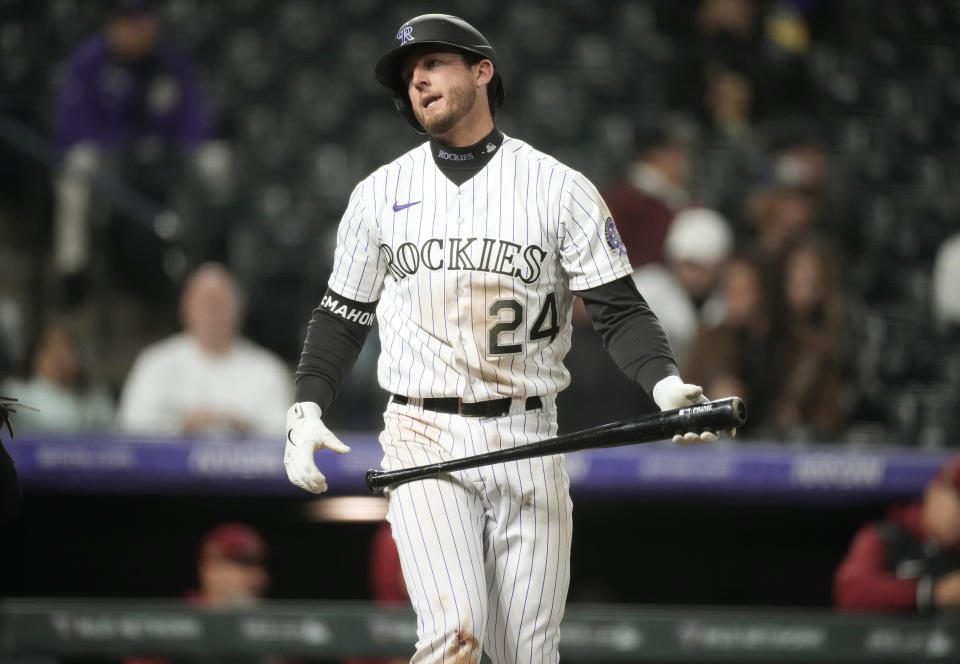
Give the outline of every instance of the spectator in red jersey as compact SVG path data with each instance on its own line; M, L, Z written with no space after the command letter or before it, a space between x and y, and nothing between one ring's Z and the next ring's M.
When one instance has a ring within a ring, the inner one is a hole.
M267 550L265 542L256 530L244 523L226 523L215 527L203 537L198 555L197 568L199 587L186 595L188 603L193 606L212 609L228 609L249 607L255 605L263 598L270 580L265 566ZM282 660L272 657L251 656L240 658L231 658L231 664L289 664L288 660ZM178 660L132 656L123 660L123 664L175 664Z
M928 484L922 499L904 508L895 509L885 521L868 524L856 534L846 557L837 570L834 581L835 601L838 608L854 610L922 611L960 608L960 455L947 462Z
M389 524L382 524L375 533L371 544L370 565L370 588L373 599L377 602L385 605L396 604L408 604L410 600L403 578L399 554Z
M270 581L265 566L266 546L260 535L251 527L241 523L228 523L215 527L204 537L199 554L198 565L199 589L190 595L189 600L195 604L212 608L242 607L255 604L262 598Z
M672 220L677 212L691 203L691 197L687 190L691 167L689 133L679 124L665 123L654 128L638 128L636 135L636 161L630 166L625 178L605 191L603 197L611 212L628 253L632 267L636 268L645 264L662 261L664 242Z

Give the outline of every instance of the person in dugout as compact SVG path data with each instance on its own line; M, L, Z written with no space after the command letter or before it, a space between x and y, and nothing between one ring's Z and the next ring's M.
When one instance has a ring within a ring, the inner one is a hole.
M867 524L858 531L845 558L836 571L834 581L835 604L839 608L849 610L920 611L960 610L960 454L948 460L928 483L922 498L906 506L893 509L886 520Z

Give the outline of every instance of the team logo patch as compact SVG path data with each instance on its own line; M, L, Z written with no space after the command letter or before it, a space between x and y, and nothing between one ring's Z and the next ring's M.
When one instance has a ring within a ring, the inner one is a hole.
M605 239L612 253L621 256L625 256L627 252L618 231L614 221L611 217L607 217L605 224Z
M396 36L398 40L400 40L402 45L414 40L413 31L413 26L403 26L398 32Z

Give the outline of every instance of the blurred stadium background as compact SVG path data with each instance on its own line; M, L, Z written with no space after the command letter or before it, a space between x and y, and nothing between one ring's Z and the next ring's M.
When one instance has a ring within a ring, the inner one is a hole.
M116 401L138 351L179 328L177 298L188 272L208 260L222 261L236 275L246 297L245 334L295 368L309 314L325 287L337 221L353 185L368 172L418 143L372 76L372 65L403 19L433 10L457 14L483 30L500 52L507 94L499 126L587 174L603 191L623 178L635 156L635 130L679 121L691 156L690 198L725 215L741 248L757 241L757 196L791 186L780 158L792 145L812 146L824 160L820 180L802 183L816 210L809 229L835 252L845 307L835 406L842 424L827 434L813 426L757 427L742 438L697 451L658 446L570 456L576 511L569 617L561 650L567 661L960 661L960 626L955 617L849 615L831 609L833 573L857 529L895 504L918 497L940 464L960 447L960 314L949 306L960 283L938 281L935 266L960 227L960 5L954 0L789 0L710 2L659 0L504 0L431 3L375 0L156 0L164 33L191 61L211 119L209 140L189 163L152 146L131 145L123 168L103 172L95 188L103 211L94 226L90 267L81 279L65 279L54 270L52 250L58 169L56 108L67 60L78 44L104 27L115 3L90 0L0 0L0 384L28 362L32 340L54 321L75 334L86 374ZM209 661L248 661L242 656L273 653L299 661L340 661L348 655L404 655L413 639L408 614L370 604L370 551L384 506L363 500L362 472L378 464L376 434L385 397L374 385L374 336L330 418L355 451L324 466L334 499L314 502L285 482L281 439L129 434L116 427L73 433L26 426L7 445L18 465L25 496L23 515L0 528L0 662L117 661L134 654ZM197 549L211 526L238 520L253 525L267 541L270 585L261 607L221 613L188 609L176 601L197 585ZM592 330L576 329L572 389L561 401L561 426L569 430L628 416L636 393L602 355ZM747 27L735 38L715 39L702 28L706 5L722 5ZM732 119L702 74L716 65L737 75Z

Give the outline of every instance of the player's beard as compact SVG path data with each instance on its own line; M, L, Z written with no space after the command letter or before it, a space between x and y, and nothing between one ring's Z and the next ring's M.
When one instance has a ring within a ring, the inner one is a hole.
M472 87L465 86L452 88L443 95L443 101L446 105L446 110L439 113L434 113L427 117L422 107L414 106L415 115L423 128L432 136L440 136L451 130L463 117L467 115L476 102L477 90Z

